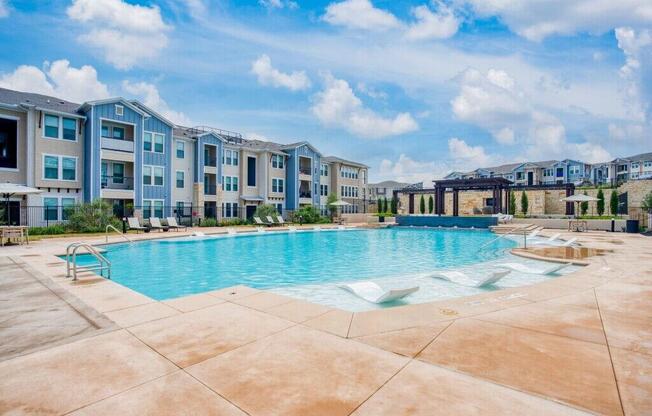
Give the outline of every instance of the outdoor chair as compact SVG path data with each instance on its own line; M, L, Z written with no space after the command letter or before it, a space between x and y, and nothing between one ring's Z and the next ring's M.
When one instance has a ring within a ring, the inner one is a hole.
M159 218L155 217L150 217L149 220L150 225L152 229L157 229L162 231L166 231L170 228L162 225Z
M136 230L137 232L144 231L148 230L148 228L140 225L138 218L134 217L129 217L128 220L128 224L130 229Z
M185 230L187 230L187 226L183 226L178 224L176 218L174 217L166 217L167 225L169 228L177 230L177 231L183 228Z

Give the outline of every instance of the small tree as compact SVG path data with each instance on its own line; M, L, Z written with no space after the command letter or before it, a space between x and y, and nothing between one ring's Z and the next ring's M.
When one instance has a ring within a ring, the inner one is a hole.
M429 196L428 205L428 213L431 214L433 213L434 202L433 197L432 195Z
M421 195L420 202L420 212L421 214L425 214L425 200L423 195Z
M114 217L112 207L105 200L97 199L89 203L84 203L77 205L73 208L67 209L66 214L68 218L68 227L75 232L104 232L106 226L110 224L116 227L120 226L120 221Z
M582 216L585 216L588 210L589 205L587 200L586 202L581 202L580 207L580 211ZM586 191L584 191L583 195L588 195Z
M527 215L528 210L529 206L529 203L527 195L525 191L523 191L521 197L521 213L522 211L523 215Z
M514 192L510 192L509 205L508 210L510 215L515 215L516 213L517 208L516 197Z
M391 213L395 215L397 214L398 204L396 197L392 197L391 202Z
M598 200L596 204L596 208L598 216L602 216L605 210L605 201L604 194L602 190L603 189L599 189L597 194L597 198Z
M382 212L385 213L389 212L388 211L388 202L386 197L383 197L383 208Z
M381 197L378 197L377 202L377 213L379 213L379 214L383 212L383 203Z
M641 203L641 208L649 213L652 213L652 192L649 192L643 199ZM648 225L649 229L652 225L652 224Z
M618 194L616 190L613 190L610 197L610 210L612 215L614 216L618 215L618 211L619 201Z
M264 221L266 221L266 217L269 216L275 217L278 213L276 208L274 205L270 204L261 204L263 205L259 205L255 211L254 216L260 218Z

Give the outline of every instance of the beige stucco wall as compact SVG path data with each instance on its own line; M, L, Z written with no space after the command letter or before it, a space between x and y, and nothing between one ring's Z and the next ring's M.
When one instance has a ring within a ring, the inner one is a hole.
M82 189L84 155L83 150L83 124L81 128L78 120L77 125L77 141L73 142L67 140L44 138L42 126L44 125L42 112L37 113L41 120L35 120L35 145L34 174L35 186L39 187L43 187L67 189ZM43 163L43 154L73 157L77 159L76 177L76 181L68 181L44 180Z
M19 184L26 184L27 178L27 113L23 112L13 111L4 109L0 109L0 117L4 116L11 119L18 119L17 152L17 171L11 170L0 169L0 181L5 182L9 182Z
M177 201L182 201L188 204L193 204L194 164L194 152L195 142L190 140L186 140L175 138L173 144L172 153L172 204L176 205ZM176 188L176 171L184 171L184 188ZM184 159L178 158L177 159L176 152L177 141L185 142L184 153Z

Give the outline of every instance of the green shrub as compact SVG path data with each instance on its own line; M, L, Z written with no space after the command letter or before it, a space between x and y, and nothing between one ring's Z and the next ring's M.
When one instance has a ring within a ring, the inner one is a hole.
M516 197L514 192L510 192L509 205L508 210L510 215L516 215L516 205L517 207L516 201Z
M296 211L294 215L295 221L299 221L303 223L309 224L318 223L327 223L330 221L326 218L321 216L319 210L313 206L305 206ZM298 219L301 218L301 220Z
M398 206L398 202L396 198L394 197L392 197L391 202L391 212L394 216L395 215L397 214Z
M214 218L206 218L201 220L200 225L202 227L214 227L218 226L218 223L216 219Z
M53 235L64 234L69 232L65 225L61 224L56 224L45 227L29 227L29 234L34 236L41 235Z
M525 191L524 190L521 196L521 213L522 211L523 215L527 215L527 214L529 207L529 203L527 195Z
M121 225L121 221L114 217L112 208L107 202L100 199L97 199L90 203L85 203L79 204L67 211L68 217L68 227L71 231L83 233L89 233L104 232L108 224L112 225L120 230Z
M242 225L246 224L246 221L242 219L238 218L233 218L229 219L223 219L219 224L219 226L235 226Z
M648 212L652 212L652 192L651 192L646 195L642 201L641 206L643 210Z
M429 214L432 214L433 212L434 203L433 196L431 195L429 196L428 205L428 210Z
M425 200L423 195L421 195L420 200L420 209L419 207L420 212L422 215L425 214Z
M263 221L267 221L266 218L268 216L272 216L274 219L278 214L278 213L275 206L270 204L263 204L258 206L254 214L255 217L260 217Z
M588 201L586 201L580 203L580 210L581 216L585 216L588 210L589 205ZM583 195L588 195L586 191L584 191Z
M613 190L610 197L610 208L611 214L615 216L618 215L618 209L619 203L618 194L616 190Z
M602 216L605 210L605 198L602 189L599 189L597 194L597 198L598 200L596 204L596 208L598 216Z

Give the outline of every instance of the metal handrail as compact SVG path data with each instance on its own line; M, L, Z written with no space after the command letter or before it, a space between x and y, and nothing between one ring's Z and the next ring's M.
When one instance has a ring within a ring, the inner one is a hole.
M77 281L77 274L78 268L76 259L78 248L85 248L88 252L90 254L98 260L98 266L82 266L80 267L86 270L99 270L101 276L103 276L102 272L107 269L108 273L108 278L111 279L111 262L105 257L94 247L89 244L81 242L73 242L67 246L66 251L67 273L67 277L73 277L73 281ZM71 262L72 264L72 276L71 273Z
M480 246L480 249L482 249L498 240L502 238L513 233L518 234L513 232L524 227L514 227L508 231L501 234L496 238L491 240L488 242ZM527 234L525 230L522 231L525 239ZM527 245L527 243L524 244Z
M109 234L109 229L111 229L118 233L122 238L131 243L133 243L133 241L111 224L108 224L105 229L105 241L108 242Z

